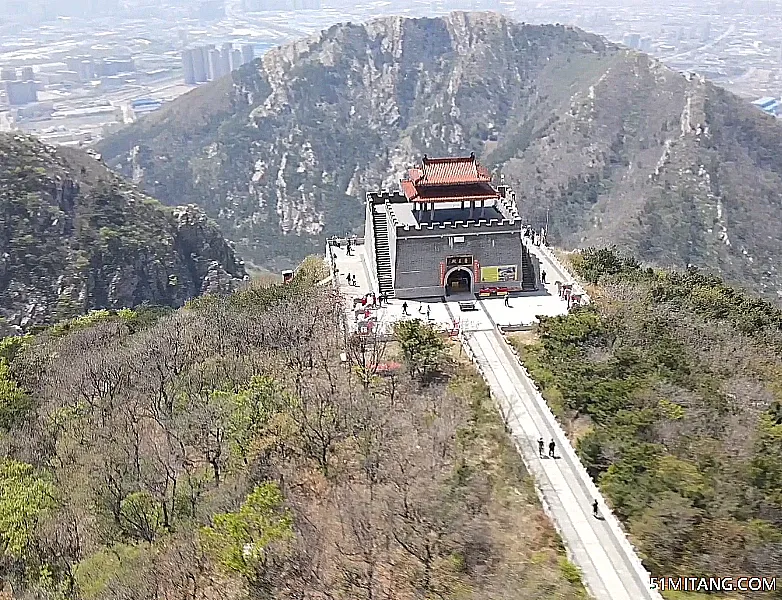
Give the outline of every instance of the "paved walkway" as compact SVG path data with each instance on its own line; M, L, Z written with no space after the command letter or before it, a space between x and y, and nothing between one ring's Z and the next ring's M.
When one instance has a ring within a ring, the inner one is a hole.
M463 340L466 351L476 363L498 403L515 442L529 471L534 478L542 501L565 543L572 561L582 570L585 585L595 600L661 600L659 594L649 589L649 576L621 530L617 520L608 510L596 487L589 477L550 410L501 334L495 330L464 332ZM601 518L595 518L592 513L593 499L598 499ZM548 458L548 444L553 439L556 443L555 458ZM538 454L538 440L541 436L545 440L544 457Z

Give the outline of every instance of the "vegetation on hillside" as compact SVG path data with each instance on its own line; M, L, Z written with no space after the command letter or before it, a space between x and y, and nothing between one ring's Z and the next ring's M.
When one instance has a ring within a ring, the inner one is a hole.
M53 149L30 137L2 133L0 137L0 335L28 330L35 325L52 323L94 309L132 307L146 303L179 306L192 297L206 291L227 291L246 274L242 265L213 223L194 207L170 209L137 192L89 155L72 149Z
M524 361L553 409L577 436L579 454L643 554L646 565L658 576L724 576L741 574L774 577L782 572L782 310L725 284L719 279L691 269L686 272L652 270L613 249L590 249L572 257L573 268L594 287L595 303L562 317L542 319L535 344L518 344Z
M199 297L179 311L130 310L94 312L32 336L7 338L0 343L0 580L18 599L165 599L169 600L427 598L521 600L586 598L577 571L567 560L554 530L537 503L534 488L497 417L485 384L464 360L425 324L416 321L399 332L400 343L374 349L343 336L343 310L331 288L312 286L322 275L317 261L307 261L288 285L255 286L233 295ZM359 356L366 350L373 356L362 364L397 358L405 368L367 378Z

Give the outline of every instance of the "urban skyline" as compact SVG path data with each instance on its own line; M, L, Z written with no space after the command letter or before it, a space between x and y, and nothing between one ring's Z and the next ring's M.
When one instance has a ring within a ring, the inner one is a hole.
M352 6L339 0L300 0L292 5L276 0L211 0L194 5L177 1L140 0L136 2L114 0L98 5L90 0L71 2L9 2L0 7L0 129L19 129L56 143L85 144L204 83L221 77L277 45L313 34L338 22L367 21L382 15L399 14L405 16L442 15L454 10L496 10L524 23L561 23L576 26L656 57L677 70L698 73L756 103L759 109L777 112L782 85L782 6L764 1L715 0L703 3L645 5L604 1L597 5L573 1L529 3L521 1L476 0L372 2Z

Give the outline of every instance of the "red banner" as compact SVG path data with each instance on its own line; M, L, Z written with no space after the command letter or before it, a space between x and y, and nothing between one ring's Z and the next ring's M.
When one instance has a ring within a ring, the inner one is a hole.
M445 264L444 262L440 262L440 285L442 288L445 284Z
M476 282L480 282L480 265L478 261L476 261L478 260L474 261L474 281Z

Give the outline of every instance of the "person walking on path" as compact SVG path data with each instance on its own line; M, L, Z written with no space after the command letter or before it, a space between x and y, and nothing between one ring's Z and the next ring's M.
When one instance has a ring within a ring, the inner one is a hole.
M402 306L403 314L403 315L408 316L409 316L408 309L408 303L405 301Z
M541 282L544 284L546 284L546 273L544 269L541 273Z
M509 300L509 294L506 294L504 300L504 306L506 307L510 307Z
M598 500L594 499L592 506L593 512L593 516L596 518L600 517L599 516L599 507Z
M544 445L544 440L541 436L538 441L539 456L543 459Z
M430 320L430 313L431 307L428 305L427 304L426 313L427 320Z
M555 458L555 451L556 445L554 440L552 439L549 444L549 454L548 452L549 457L554 458Z

